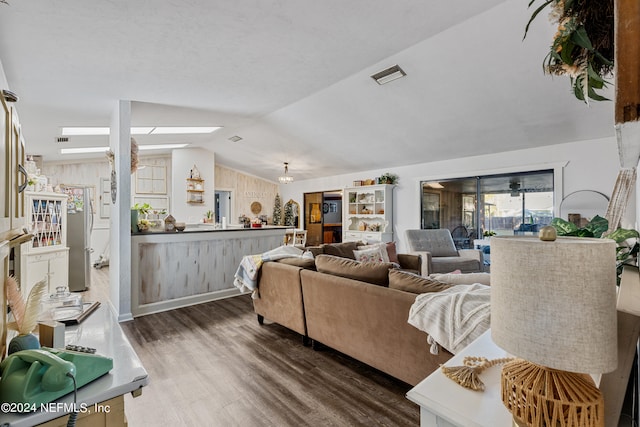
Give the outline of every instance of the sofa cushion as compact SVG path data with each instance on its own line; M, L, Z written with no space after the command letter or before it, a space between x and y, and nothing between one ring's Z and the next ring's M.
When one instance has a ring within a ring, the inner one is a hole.
M305 249L313 254L314 258L324 253L324 250L323 245L319 245L317 246L309 246L305 248Z
M365 262L365 261L374 262L388 262L388 256L386 256L386 249L377 245L369 247L365 246L358 246L359 249L353 251L356 261Z
M389 270L389 288L391 288L418 294L422 293L437 292L447 289L453 286L453 285L429 278L426 278L416 274L399 270Z
M307 269L316 270L315 264L315 260L311 258L301 258L293 257L291 258L284 258L277 261L277 262Z
M331 244L327 244L323 245L323 250L324 254L329 255L337 256L338 257L347 258L355 260L355 257L353 251L357 250L357 246L362 244L359 242L352 241L348 242L336 243Z
M393 263L377 262L360 262L346 258L328 255L319 255L316 259L316 268L318 272L344 277L369 283L384 286L388 286L388 271L393 268Z
M433 274L429 275L430 278L436 280L454 285L457 284L469 284L478 283L486 285L490 285L490 273L485 273L480 272L478 273L448 274Z

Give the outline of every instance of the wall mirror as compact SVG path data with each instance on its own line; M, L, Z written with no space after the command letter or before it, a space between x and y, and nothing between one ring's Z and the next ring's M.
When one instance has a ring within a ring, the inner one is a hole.
M580 227L580 222L585 223L597 215L605 217L609 202L609 197L600 192L592 190L578 190L564 197L560 205L559 214L560 218L573 222Z

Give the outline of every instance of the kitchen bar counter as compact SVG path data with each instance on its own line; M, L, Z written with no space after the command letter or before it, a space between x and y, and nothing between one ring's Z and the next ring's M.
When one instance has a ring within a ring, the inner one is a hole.
M134 317L233 296L241 294L233 284L234 275L243 256L263 253L282 245L286 227L237 228L218 229L202 224L197 227L189 227L183 232L156 232L150 231L132 234L132 272L131 281L132 313Z

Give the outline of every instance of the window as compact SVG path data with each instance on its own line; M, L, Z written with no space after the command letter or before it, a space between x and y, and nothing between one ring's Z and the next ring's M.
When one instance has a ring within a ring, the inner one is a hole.
M549 224L553 217L554 189L554 170L543 170L541 171L461 178L439 181L425 181L421 182L422 192L422 228L446 228L450 230L458 248L469 248L473 246L473 240L480 238L485 234L509 235L518 234L536 234L541 227Z
M136 173L136 193L145 194L166 194L166 168L162 165L140 165Z

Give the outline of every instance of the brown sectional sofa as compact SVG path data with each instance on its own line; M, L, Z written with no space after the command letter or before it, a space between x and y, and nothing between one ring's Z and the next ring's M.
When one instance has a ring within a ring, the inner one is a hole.
M375 285L355 278L362 266L356 266L355 273L332 272L332 269L353 268L355 263L349 260L342 261L333 257L341 255L348 259L350 243L328 245L314 249L319 272L313 263L298 263L294 260L279 262L268 262L263 265L258 285L260 297L254 300L254 308L260 323L266 318L301 334L305 343L310 339L332 348L412 385L416 384L453 356L442 349L439 355L431 355L426 334L407 323L410 308L417 294L388 287L388 280L383 284L379 273L362 275ZM419 271L422 261L418 255L397 254L402 268ZM325 252L333 255L320 257Z

